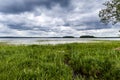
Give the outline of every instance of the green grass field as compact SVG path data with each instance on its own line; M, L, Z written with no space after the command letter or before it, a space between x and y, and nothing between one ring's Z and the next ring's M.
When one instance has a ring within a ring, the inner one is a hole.
M0 45L0 80L120 80L120 41L102 41L104 42L96 43L73 43L69 44L51 45L9 45L2 43Z

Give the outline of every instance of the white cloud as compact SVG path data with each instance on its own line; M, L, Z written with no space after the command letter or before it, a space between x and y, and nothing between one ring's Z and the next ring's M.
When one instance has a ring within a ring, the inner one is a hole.
M70 0L71 2L70 6L67 8L61 7L60 4L57 4L51 7L51 9L45 8L44 6L38 7L32 11L28 12L29 11L18 14L8 14L0 13L0 35L3 36L39 36L43 37L58 36L63 36L70 35L79 37L81 35L89 35L87 34L98 36L118 36L118 31L119 27L112 27L111 25L107 26L103 25L99 22L99 19L98 14L100 9L103 8L102 2L103 3L107 0L99 0L101 1L95 0Z

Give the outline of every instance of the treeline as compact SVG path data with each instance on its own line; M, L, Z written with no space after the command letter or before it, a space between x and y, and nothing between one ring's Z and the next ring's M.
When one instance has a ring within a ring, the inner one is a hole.
M78 38L96 38L96 37L88 35L83 35ZM63 36L63 38L76 38L73 36Z

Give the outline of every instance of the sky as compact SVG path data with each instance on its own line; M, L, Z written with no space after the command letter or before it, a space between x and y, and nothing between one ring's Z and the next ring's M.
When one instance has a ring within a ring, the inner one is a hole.
M110 24L106 25L100 22L100 19L98 15L100 10L105 8L106 7L102 4L108 0L0 0L0 36L9 36L28 37L56 37L69 36L73 36L78 37L82 35L91 35L99 37L115 37L119 36L120 25L118 24L114 25Z

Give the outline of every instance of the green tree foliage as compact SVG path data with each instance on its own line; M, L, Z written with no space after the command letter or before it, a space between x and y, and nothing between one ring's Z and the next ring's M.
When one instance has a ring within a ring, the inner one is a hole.
M106 8L101 10L99 13L99 17L101 18L101 22L106 23L106 24L110 22L113 24L115 24L119 22L120 22L120 0L110 0L112 1L108 1L103 4L107 7Z

